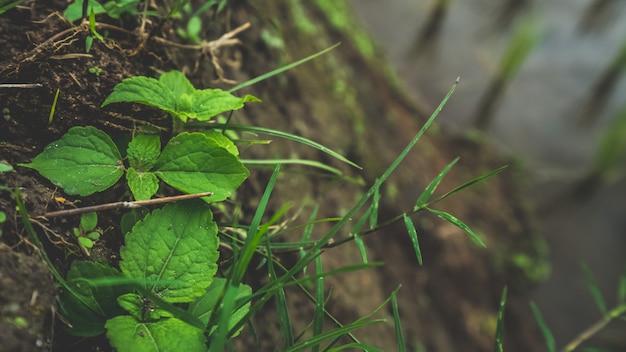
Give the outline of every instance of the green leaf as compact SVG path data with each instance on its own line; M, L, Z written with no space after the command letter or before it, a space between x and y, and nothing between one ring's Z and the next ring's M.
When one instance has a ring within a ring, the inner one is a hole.
M73 22L77 20L82 18L83 14L82 12L83 0L76 0L68 6L64 12L64 16L66 17L69 22ZM96 0L89 0L89 4L88 13L94 12L92 13L99 14L106 13L106 9Z
M120 152L107 134L93 127L73 127L59 140L52 143L45 147L44 151L35 158L32 163L19 165L34 169L69 194L74 195L87 196L106 189L115 184L123 174L123 167Z
M485 248L487 247L483 240L473 231L465 224L460 220L452 215L448 213L430 208L425 208L430 212L436 215L446 221L458 227L470 235L471 238L479 245Z
M146 172L151 170L160 155L161 144L159 135L149 135L141 134L133 137L132 141L128 144L127 155L130 166L138 171L142 171Z
M7 172L13 170L13 167L10 165L0 162L0 172Z
M505 165L486 174L480 176L461 185L446 193L437 199L437 200L441 200L459 192L464 189L482 181L501 172L508 167Z
M227 280L222 278L215 278L211 284L207 289L204 295L190 304L188 311L194 316L200 319L204 324L208 324L211 316L217 304L226 284ZM248 299L245 304L241 305L229 315L228 330L231 330L239 321L245 317L249 310L251 302ZM238 300L244 299L252 294L252 287L241 283L239 290L235 299ZM237 336L243 328L243 326L237 331L231 337ZM211 334L218 326L212 326L210 329Z
M208 120L212 117L221 113L242 108L246 102L259 102L259 98L249 95L240 98L220 89L214 89L196 90L181 71L171 71L161 75L159 80L141 76L132 77L125 79L114 87L114 90L103 103L102 107L112 103L127 102L134 102L157 108L167 112L186 122L188 118L195 118L199 120Z
M204 294L205 290L211 283L217 269L218 249L217 225L212 218L212 214L206 203L200 200L191 200L177 203L155 210L134 226L131 232L126 235L126 244L120 250L121 259L120 268L126 276L145 282L145 288L171 303L190 302Z
M400 318L397 300L397 290L392 292L391 299L392 310L394 319L394 324L396 335L396 339L398 346L398 352L406 352L406 345Z
M106 319L124 313L117 303L116 297L131 290L123 285L111 286L106 285L98 286L91 285L84 279L90 279L108 277L121 277L121 273L110 266L94 262L76 260L72 264L67 275L67 283L80 297L73 296L66 290L62 290L59 296L59 301L61 314L69 321L72 327L67 329L70 334L78 336L96 336L105 332L104 326Z
M154 173L150 172L137 172L134 168L130 167L127 171L126 176L128 183L130 189L132 193L135 200L147 200L151 198L157 191L159 186L159 182L157 177Z
M207 199L211 202L221 201L230 196L249 175L247 168L232 154L225 149L216 144L215 140L201 133L188 133L184 132L171 139L163 151L154 167L155 173L159 178L171 186L185 193L213 192L213 196Z
M82 230L86 232L91 231L97 226L98 218L97 213L95 212L89 212L82 215L80 221L80 226Z
M148 299L141 296L141 295L133 293L129 293L119 296L117 299L118 304L132 315L136 319L143 322L154 321L158 320L164 317L168 318L173 316L173 314L163 309L160 309Z
M494 348L494 352L503 352L504 350L503 343L504 345L504 317L506 301L507 293L507 287L505 286L503 290L500 302L497 318L497 324L495 337Z
M603 316L606 316L608 311L607 310L605 302L601 292L595 281L593 274L587 265L583 263L582 268L587 286L592 294L595 302L601 312Z
M544 320L540 310L536 304L531 300L530 305L536 320L545 339L547 348L549 352L556 352L556 344L552 333L547 325Z
M457 157L440 172L430 183L425 189L419 197L416 202L415 207L418 208L422 208L426 206L432 195L445 176L456 162L460 159Z
M200 132L208 137L208 138L213 139L216 144L217 145L224 148L232 154L239 157L239 150L231 140L222 133L216 130L207 130Z
M112 346L119 352L149 352L172 351L206 351L206 341L202 330L193 327L176 318L163 319L152 323L142 323L130 316L119 316L106 321L107 337Z
M84 237L78 237L78 241L79 245L88 249L90 249L93 247L94 243L90 238Z
M416 255L416 257L420 266L422 265L422 256L419 244L416 230L412 221L405 213L403 217L404 219L405 225L414 248Z

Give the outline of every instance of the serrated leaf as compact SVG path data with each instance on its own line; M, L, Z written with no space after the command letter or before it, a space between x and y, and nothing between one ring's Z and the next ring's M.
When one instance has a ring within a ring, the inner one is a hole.
M121 277L121 273L110 266L94 262L76 260L72 264L67 275L67 284L71 286L74 291L81 295L81 297L75 297L65 290L61 291L59 297L60 311L73 327L66 330L70 333L77 336L96 336L101 334L105 331L104 326L106 319L118 315L125 313L117 304L116 297L131 289L123 285L111 286L93 286L80 279L97 279L105 277Z
M217 225L212 218L212 214L206 203L200 200L191 200L177 203L155 210L134 226L131 232L126 235L126 243L120 250L121 259L120 268L125 275L144 282L147 289L170 303L189 302L204 294L205 290L211 283L217 269L218 249Z
M204 295L190 304L188 311L194 316L199 318L204 324L208 324L209 321L214 309L220 298L227 280L222 278L215 278ZM239 321L245 317L249 310L251 302L248 301L230 314L230 319L228 323L228 330L232 329ZM252 294L252 290L250 286L241 283L236 298L237 300L242 299ZM218 326L214 326L210 328L211 334ZM243 327L232 336L230 338L237 336Z
M470 235L470 236L476 243L485 248L487 247L483 240L473 231L465 224L460 220L452 215L448 213L430 208L425 208L430 212L436 215L446 221L458 227Z
M142 323L130 316L119 316L106 321L107 337L112 346L119 352L149 352L172 351L206 351L206 341L202 330L193 327L176 318L163 319L156 322L148 323Z
M159 181L157 177L154 173L150 172L137 172L134 168L130 167L127 171L126 176L129 187L132 193L135 200L145 200L149 199L157 192L159 185Z
M89 212L82 215L80 221L80 227L81 227L83 231L87 232L88 231L92 231L97 226L98 218L98 217L96 212Z
M239 157L239 150L231 140L222 133L216 130L208 130L200 132L209 138L213 139L217 145L224 148L232 154Z
M212 202L222 201L231 195L249 175L247 168L232 154L225 149L217 145L214 140L201 133L188 133L184 132L171 139L163 151L154 167L155 173L159 178L171 186L185 193L213 192L213 196L207 199Z
M127 155L130 166L139 171L143 171L145 172L150 171L160 154L161 144L159 135L147 135L141 134L133 137L128 146Z
M456 162L460 159L457 157L440 172L430 183L421 194L418 198L415 205L416 208L421 208L425 206L428 202L439 184L440 184L444 177L449 171Z
M147 299L138 294L132 293L127 293L118 297L117 300L118 304L125 310L129 312L133 317L139 321L144 322L155 321L165 317L171 317L174 315L166 310L160 309Z
M171 71L161 75L159 80L141 76L127 78L115 86L113 91L102 104L103 107L111 103L128 102L134 102L158 108L180 118L184 123L189 118L195 118L199 120L208 120L212 117L221 113L242 108L246 102L259 102L259 98L249 95L240 98L220 89L214 89L196 90L181 71Z
M107 134L91 126L85 127L73 127L59 140L52 143L45 147L43 152L36 157L32 163L19 165L34 169L69 194L87 196L99 191L105 190L115 184L123 174L123 167L120 152Z

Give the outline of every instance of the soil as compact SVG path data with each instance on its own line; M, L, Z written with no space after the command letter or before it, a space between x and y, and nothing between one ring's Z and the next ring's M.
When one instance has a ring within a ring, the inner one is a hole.
M0 88L0 105L8 118L0 119L0 161L15 166L15 171L0 174L0 185L19 188L46 253L62 274L74 258L118 262L117 251L124 240L118 228L121 212L100 213L99 227L107 230L89 258L79 251L71 233L79 217L43 220L37 217L47 211L129 199L123 184L88 197L67 196L34 171L15 165L31 161L47 144L61 137L70 127L92 125L107 132L122 144L138 126L147 125L160 129L166 139L171 127L161 112L125 103L100 109L101 102L123 78L139 75L154 77L173 68L184 71L196 87L232 87L224 79L242 82L342 41L342 46L310 63L240 91L263 99L234 114L235 122L282 130L316 140L365 167L363 171L350 169L319 152L277 139L268 146L255 146L245 151L245 158L298 158L320 160L344 171L347 178L335 179L303 169L286 167L273 194L269 213L285 202L293 202L295 208L320 204L319 218L337 216L350 207L365 188L347 177L372 184L420 128L427 114L423 107L437 102L418 102L406 96L400 83L388 74L385 62L363 51L353 26L343 27L336 22L337 14L349 18L347 14L312 4L276 3L260 5L232 0L221 13L206 12L202 37L213 40L249 21L252 27L237 36L242 43L222 48L215 58L224 72L221 78L209 54L179 47L175 28L184 24L184 20L161 20L151 17L143 24L140 16L126 16L97 28L108 36L104 41L95 41L89 53L84 53L88 26L75 26L60 17L65 1L30 1L0 16L0 83L38 83L39 88ZM365 238L370 260L386 262L380 269L340 275L326 279L330 297L327 310L345 324L371 312L399 285L398 301L409 350L481 351L493 348L496 312L503 287L508 286L505 345L508 351L539 350L540 336L524 298L545 258L544 243L524 194L523 171L513 163L507 172L436 206L465 221L482 235L490 247L486 250L476 247L461 230L424 213L415 218L425 263L419 267L404 227L395 225ZM11 192L1 192L0 207L7 215L0 246L0 309L3 317L0 341L6 350L110 351L105 340L83 341L62 334L63 319L55 311L55 284L18 215ZM481 140L443 134L434 127L382 190L380 221L410 209L422 189L456 156L463 157L440 186L443 191L508 163ZM254 334L247 330L233 342L235 350L281 350L279 319L271 304L253 319ZM268 170L255 169L236 197L246 219L252 215L269 176ZM353 242L324 252L325 271L360 263L360 255ZM385 350L396 350L393 323L356 332L357 338ZM287 292L295 331L304 330L312 316L312 305L299 291ZM255 288L263 283L264 273L251 270L247 281ZM51 122L49 114L57 88L60 93ZM511 259L521 254L530 259L526 267ZM288 266L296 258L284 255L281 262ZM302 234L294 233L280 240L297 240ZM313 235L321 237L324 229L321 225ZM390 312L384 309L379 315L390 319ZM89 72L89 68L101 68L100 74Z

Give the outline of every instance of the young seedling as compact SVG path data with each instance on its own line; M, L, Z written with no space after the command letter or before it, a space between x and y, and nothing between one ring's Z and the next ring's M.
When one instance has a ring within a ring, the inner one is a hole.
M73 229L73 233L76 238L79 245L82 251L88 256L90 255L89 250L94 247L94 242L100 238L100 232L96 231L97 221L98 223L98 217L96 212L90 212L82 215L80 221L80 226Z

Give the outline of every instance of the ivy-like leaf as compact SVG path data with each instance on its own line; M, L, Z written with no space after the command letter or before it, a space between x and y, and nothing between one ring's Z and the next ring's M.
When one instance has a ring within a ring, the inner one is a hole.
M135 200L145 200L149 199L157 192L159 185L158 179L154 173L150 172L137 172L134 168L130 167L127 171L126 177L128 182L129 187L132 193Z
M71 323L72 327L67 329L72 335L89 337L102 334L105 330L104 326L107 319L125 313L116 302L116 297L125 292L132 290L124 285L112 285L92 286L84 279L98 279L106 277L122 277L121 273L116 269L100 263L78 260L73 262L67 275L67 284L81 297L76 297L66 290L61 291L59 296L60 310L65 319Z
M116 183L123 174L123 166L120 153L111 138L105 133L91 126L85 127L73 127L59 140L52 143L45 147L44 151L35 158L32 163L19 165L37 170L41 174L69 194L85 196L107 189Z
M215 278L211 284L207 289L205 294L190 304L188 311L194 316L198 317L204 324L208 324L212 313L215 307L218 302L227 280L222 278ZM250 300L237 309L230 315L230 319L228 323L229 330L233 328L239 321L245 317L249 310L250 306ZM252 290L250 286L244 284L240 284L236 299L242 299L252 294ZM231 337L237 336L243 328L243 327L233 335ZM218 326L214 326L210 328L212 333Z
M167 112L185 122L189 118L195 118L199 120L208 120L212 117L221 113L242 108L246 102L259 102L259 98L249 95L240 98L220 89L214 89L196 90L181 71L171 71L161 75L159 80L141 76L130 77L115 86L113 91L102 104L103 107L111 103L128 102L134 102L154 107Z
M107 336L112 346L119 352L149 352L172 351L206 351L206 340L202 330L195 328L176 318L163 319L156 322L148 323L141 323L131 316L118 316L106 322Z
M136 224L126 236L126 244L120 250L121 259L120 268L126 276L143 281L147 289L170 303L190 302L203 295L206 289L211 283L217 270L218 248L217 226L212 218L212 214L207 204L201 200L190 200L163 207L154 211Z
M207 199L212 202L222 201L231 195L249 175L247 168L231 153L217 144L214 140L201 133L188 133L184 132L171 139L163 151L154 167L154 172L158 177L171 186L185 193L213 192L213 196Z
M150 135L140 134L133 137L132 141L128 144L127 155L130 166L140 172L143 171L150 171L160 154L161 144L159 135Z

